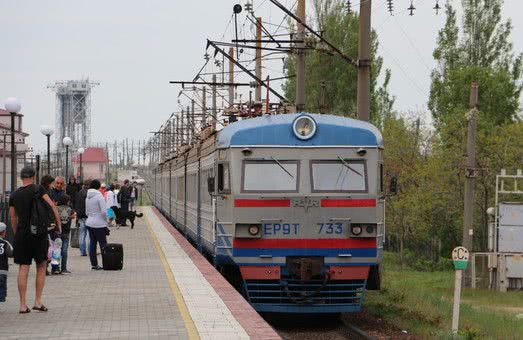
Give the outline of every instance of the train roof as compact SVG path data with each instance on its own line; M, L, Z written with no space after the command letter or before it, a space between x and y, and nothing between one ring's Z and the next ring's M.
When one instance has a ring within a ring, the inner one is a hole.
M341 116L305 113L291 114L267 115L259 117L238 121L227 126L219 132L217 144L218 148L227 148L237 146L249 146L253 145L262 146L352 146L383 147L383 138L378 129L370 123ZM292 125L295 119L302 115L307 115L313 118L317 125L317 130L314 136L307 140L298 139L294 134Z

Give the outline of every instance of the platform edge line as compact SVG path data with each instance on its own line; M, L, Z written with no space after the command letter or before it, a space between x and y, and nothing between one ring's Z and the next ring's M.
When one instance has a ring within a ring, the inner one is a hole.
M189 339L193 339L195 340L200 339L199 334L185 302L182 294L177 284L171 269L168 263L163 250L154 232L151 227L151 222L149 218L147 212L145 215L146 225L153 239L153 242L158 253L168 280L171 290L174 296L179 309L180 313L185 324ZM148 210L151 211L150 207Z

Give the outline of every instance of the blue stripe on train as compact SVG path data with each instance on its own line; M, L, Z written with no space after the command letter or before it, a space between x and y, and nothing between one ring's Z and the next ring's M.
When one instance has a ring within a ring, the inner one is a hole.
M262 255L270 255L274 257L293 256L313 256L336 257L341 254L350 254L352 258L357 257L373 257L377 256L377 248L360 248L348 249L344 248L338 249L328 249L306 248L273 248L269 249L265 248L233 248L233 256L238 257L256 257Z

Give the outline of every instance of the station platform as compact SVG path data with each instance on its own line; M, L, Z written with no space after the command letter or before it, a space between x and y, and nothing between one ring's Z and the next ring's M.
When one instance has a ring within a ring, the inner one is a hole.
M109 242L124 244L124 267L122 271L91 271L88 257L80 257L78 249L69 248L68 268L73 274L47 276L43 302L49 309L48 313L33 311L28 314L18 314L18 293L16 285L18 267L11 264L8 280L8 295L6 303L0 303L0 339L30 339L34 338L75 339L280 339L278 335L271 327L187 240L166 221L154 207L140 207L145 217L137 218L134 230L128 227L112 228ZM34 301L34 264L28 282L27 300L30 308Z

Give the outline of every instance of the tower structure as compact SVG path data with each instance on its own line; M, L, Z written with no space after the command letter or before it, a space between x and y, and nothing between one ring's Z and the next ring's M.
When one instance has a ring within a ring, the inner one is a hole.
M57 150L62 149L62 139L67 136L73 140L73 149L89 146L91 134L91 89L100 83L90 81L88 78L84 80L79 80L57 81L47 87L53 89L56 94L56 142Z

